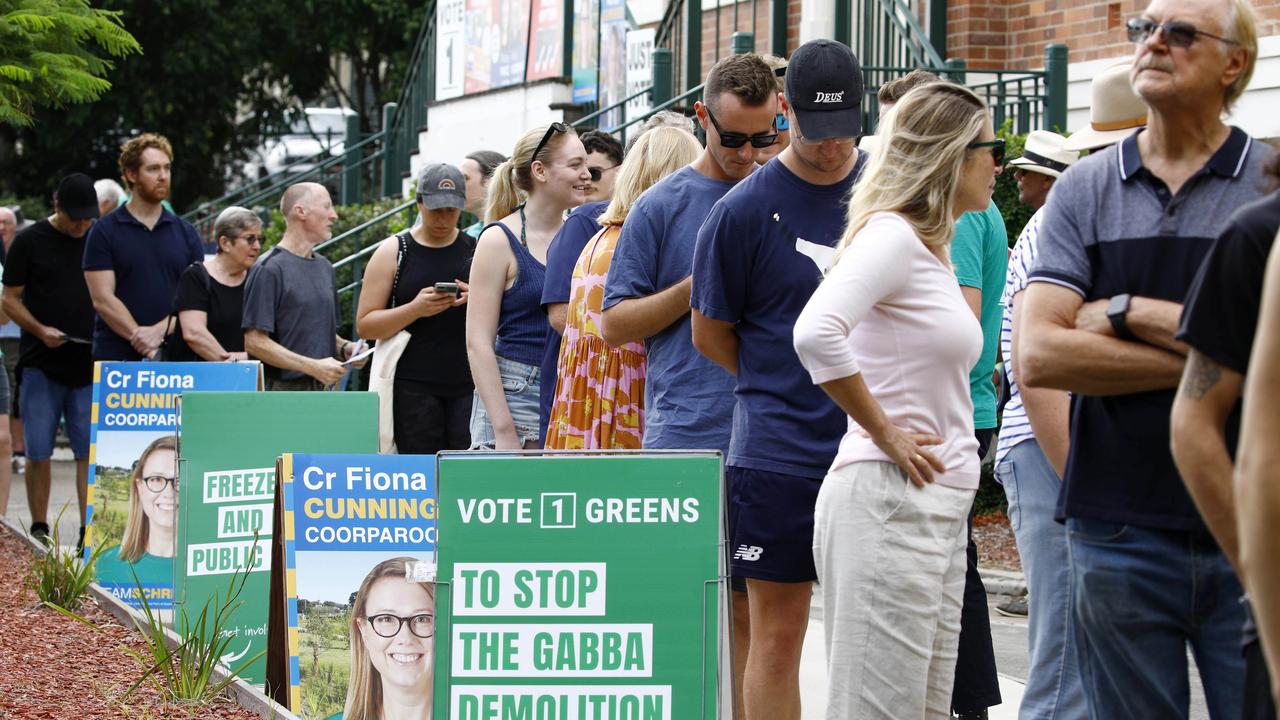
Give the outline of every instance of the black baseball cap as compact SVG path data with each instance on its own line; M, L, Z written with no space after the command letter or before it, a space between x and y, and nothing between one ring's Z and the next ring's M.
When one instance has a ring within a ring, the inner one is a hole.
M81 173L74 173L63 178L56 191L55 198L59 209L73 220L81 220L99 217L99 206L93 180L88 175Z
M839 137L856 137L862 135L862 118L861 105L864 88L863 74L857 59L849 47L839 42L827 39L818 39L803 44L791 55L785 75L785 95L796 116L803 138L817 140Z

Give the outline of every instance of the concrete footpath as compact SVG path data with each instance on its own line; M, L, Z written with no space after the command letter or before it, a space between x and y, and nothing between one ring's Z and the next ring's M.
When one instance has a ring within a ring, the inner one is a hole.
M989 595L992 631L1003 699L1003 704L990 710L990 720L1015 720L1027 672L1027 628L1025 619L1008 618L994 612L994 607L1005 598L1000 595ZM825 714L826 672L822 620L820 603L815 601L803 651L801 670L801 685L804 720L821 720ZM60 526L63 543L74 542L80 525L74 485L74 465L66 449L61 448L55 453L50 511L51 519L65 506ZM24 528L29 528L30 520L23 477L14 474L7 517ZM1194 671L1194 660L1188 660L1192 669L1191 720L1207 720L1208 714L1199 680ZM1016 575L998 574L992 575L989 589L1017 590L1018 585ZM61 458L60 453L67 453L67 458Z

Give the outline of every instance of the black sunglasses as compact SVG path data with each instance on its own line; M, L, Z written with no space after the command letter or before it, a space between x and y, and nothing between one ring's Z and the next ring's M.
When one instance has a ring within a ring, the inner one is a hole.
M992 158L997 166L1003 166L1005 157L1005 139L1000 138L991 141L970 143L967 148L972 149L985 148L989 148Z
M704 106L710 119L719 136L721 146L730 149L740 148L749 141L753 147L758 149L772 146L776 142L778 135L775 122L775 132L768 134L747 135L740 133L724 132L719 125L708 104Z
M604 168L589 165L587 169L592 182L597 182L602 178L604 173L615 168L619 167L619 165L615 165Z
M569 132L571 128L567 124L560 122L552 122L548 128L540 141L536 147L534 153L531 155L530 164L537 158L539 154L555 133L565 133Z
M1229 39L1200 30L1190 23L1179 21L1171 21L1163 23L1157 23L1150 19L1142 17L1128 19L1126 25L1128 41L1136 43L1144 43L1159 29L1162 33L1165 43L1171 47L1188 48L1194 43L1198 36L1205 36L1232 45L1239 45L1237 41Z

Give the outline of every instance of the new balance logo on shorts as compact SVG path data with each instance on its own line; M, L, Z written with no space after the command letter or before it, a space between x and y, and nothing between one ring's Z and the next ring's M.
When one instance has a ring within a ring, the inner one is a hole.
M758 546L754 546L740 545L733 556L734 560L752 561L753 562L759 560L765 550Z

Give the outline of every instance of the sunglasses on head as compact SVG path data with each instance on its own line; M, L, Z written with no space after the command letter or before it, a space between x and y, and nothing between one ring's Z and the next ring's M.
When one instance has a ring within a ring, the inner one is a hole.
M1137 17L1127 21L1126 25L1128 40L1135 43L1144 43L1159 30L1162 34L1165 43L1171 47L1188 48L1194 43L1198 36L1205 36L1232 45L1239 45L1237 41L1229 39L1200 30L1190 23L1181 21L1171 21L1163 23L1157 23L1149 18Z
M530 157L530 164L535 160L555 133L568 133L571 129L567 124L560 122L551 123L536 147L534 152Z
M616 165L613 166L606 167L588 166L587 168L592 182L597 182L602 178L604 173L620 166Z
M1005 141L1002 137L991 141L970 143L967 148L971 149L988 148L994 161L997 166L1003 166L1005 157Z
M759 149L769 147L775 143L778 136L778 132L759 134L749 136L742 133L726 132L722 130L708 105L704 105L708 116L720 139L720 145L728 149L738 149L749 141L753 148Z

